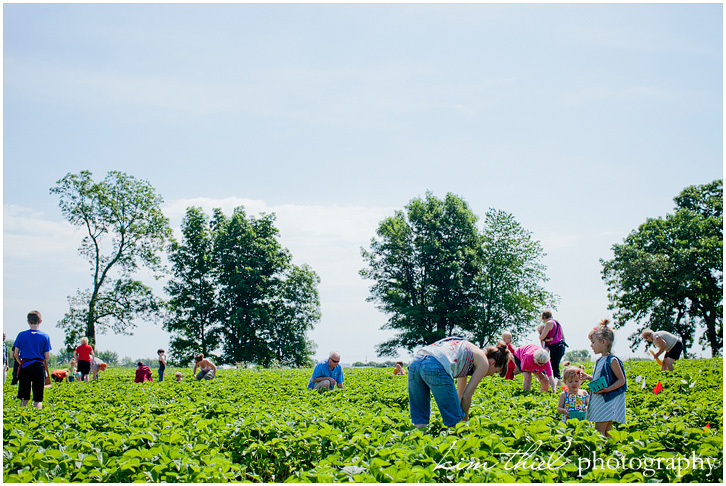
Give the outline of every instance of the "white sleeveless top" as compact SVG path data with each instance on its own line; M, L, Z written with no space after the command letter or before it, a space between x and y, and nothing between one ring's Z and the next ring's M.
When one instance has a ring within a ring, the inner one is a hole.
M421 355L434 357L443 367L452 378L463 377L469 375L473 367L474 358L474 354L471 348L474 345L460 337L448 337L440 340L430 345L420 349L417 354Z

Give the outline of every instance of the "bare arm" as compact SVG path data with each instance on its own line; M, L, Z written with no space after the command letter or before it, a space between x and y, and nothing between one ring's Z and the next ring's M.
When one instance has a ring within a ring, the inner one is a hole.
M654 340L654 344L659 348L658 352L653 357L658 358L661 354L665 352L667 347L667 343L660 337L658 337L658 338Z
M465 414L465 420L468 420L471 403L474 392L479 383L489 370L489 363L484 352L477 348L472 350L474 354L474 371L472 375L461 394L460 401L461 407Z
M565 395L567 394L564 392L562 392L559 399L557 409L558 413L562 414L568 417L569 419L569 414L567 410L564 407Z
M467 377L461 377L457 378L457 393L460 400L462 396L467 384Z
M554 325L552 320L551 320L546 323L539 337L539 340L543 342L547 342L547 338L546 340L548 334L552 329Z

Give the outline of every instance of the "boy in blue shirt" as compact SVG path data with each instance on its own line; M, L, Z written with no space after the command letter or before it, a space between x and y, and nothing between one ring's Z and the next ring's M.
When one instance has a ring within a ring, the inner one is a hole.
M340 354L334 350L326 361L322 361L315 366L312 376L308 385L308 389L325 390L331 390L335 387L342 389L344 380L342 368L339 363L340 361Z
M21 401L21 407L27 406L30 398L31 388L32 388L34 407L41 409L42 405L47 367L47 361L50 356L51 347L49 335L39 330L39 326L42 321L40 311L31 311L26 318L31 329L19 333L14 344L15 348L14 355L20 361L18 397Z

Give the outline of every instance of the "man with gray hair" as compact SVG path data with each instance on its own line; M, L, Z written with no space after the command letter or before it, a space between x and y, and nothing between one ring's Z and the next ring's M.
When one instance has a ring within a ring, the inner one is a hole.
M342 389L344 380L342 367L340 365L340 354L336 351L332 351L328 359L320 362L314 368L313 373L308 385L308 388L322 391L331 390L335 387Z

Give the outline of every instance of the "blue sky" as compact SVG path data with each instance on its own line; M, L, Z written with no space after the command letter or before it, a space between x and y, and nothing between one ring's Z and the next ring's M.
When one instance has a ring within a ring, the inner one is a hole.
M62 347L62 333L53 326L67 310L66 297L91 284L88 266L76 253L82 235L63 221L50 187L67 173L90 169L99 180L110 170L120 170L150 182L165 199L164 210L177 231L187 205L231 209L243 203L249 214L275 211L283 243L299 263L308 263L321 275L322 320L310 334L322 359L332 348L341 352L344 363L375 358L374 346L391 335L379 329L387 318L366 301L370 282L360 279L360 247L367 245L380 221L430 189L439 198L451 191L463 198L480 218L491 207L509 212L544 245L549 278L547 288L562 298L555 316L562 322L572 350L586 348L589 328L610 314L599 258L611 258L610 248L648 218L673 212L673 198L685 187L723 177L723 17L721 4L395 4L156 4L4 4L3 9L3 276L3 328L11 338L24 328L27 310L39 308L56 349ZM169 340L158 324L141 322L133 337L100 336L98 346L134 358L151 356ZM616 332L616 353L628 357L627 329ZM520 336L522 345L534 336Z

